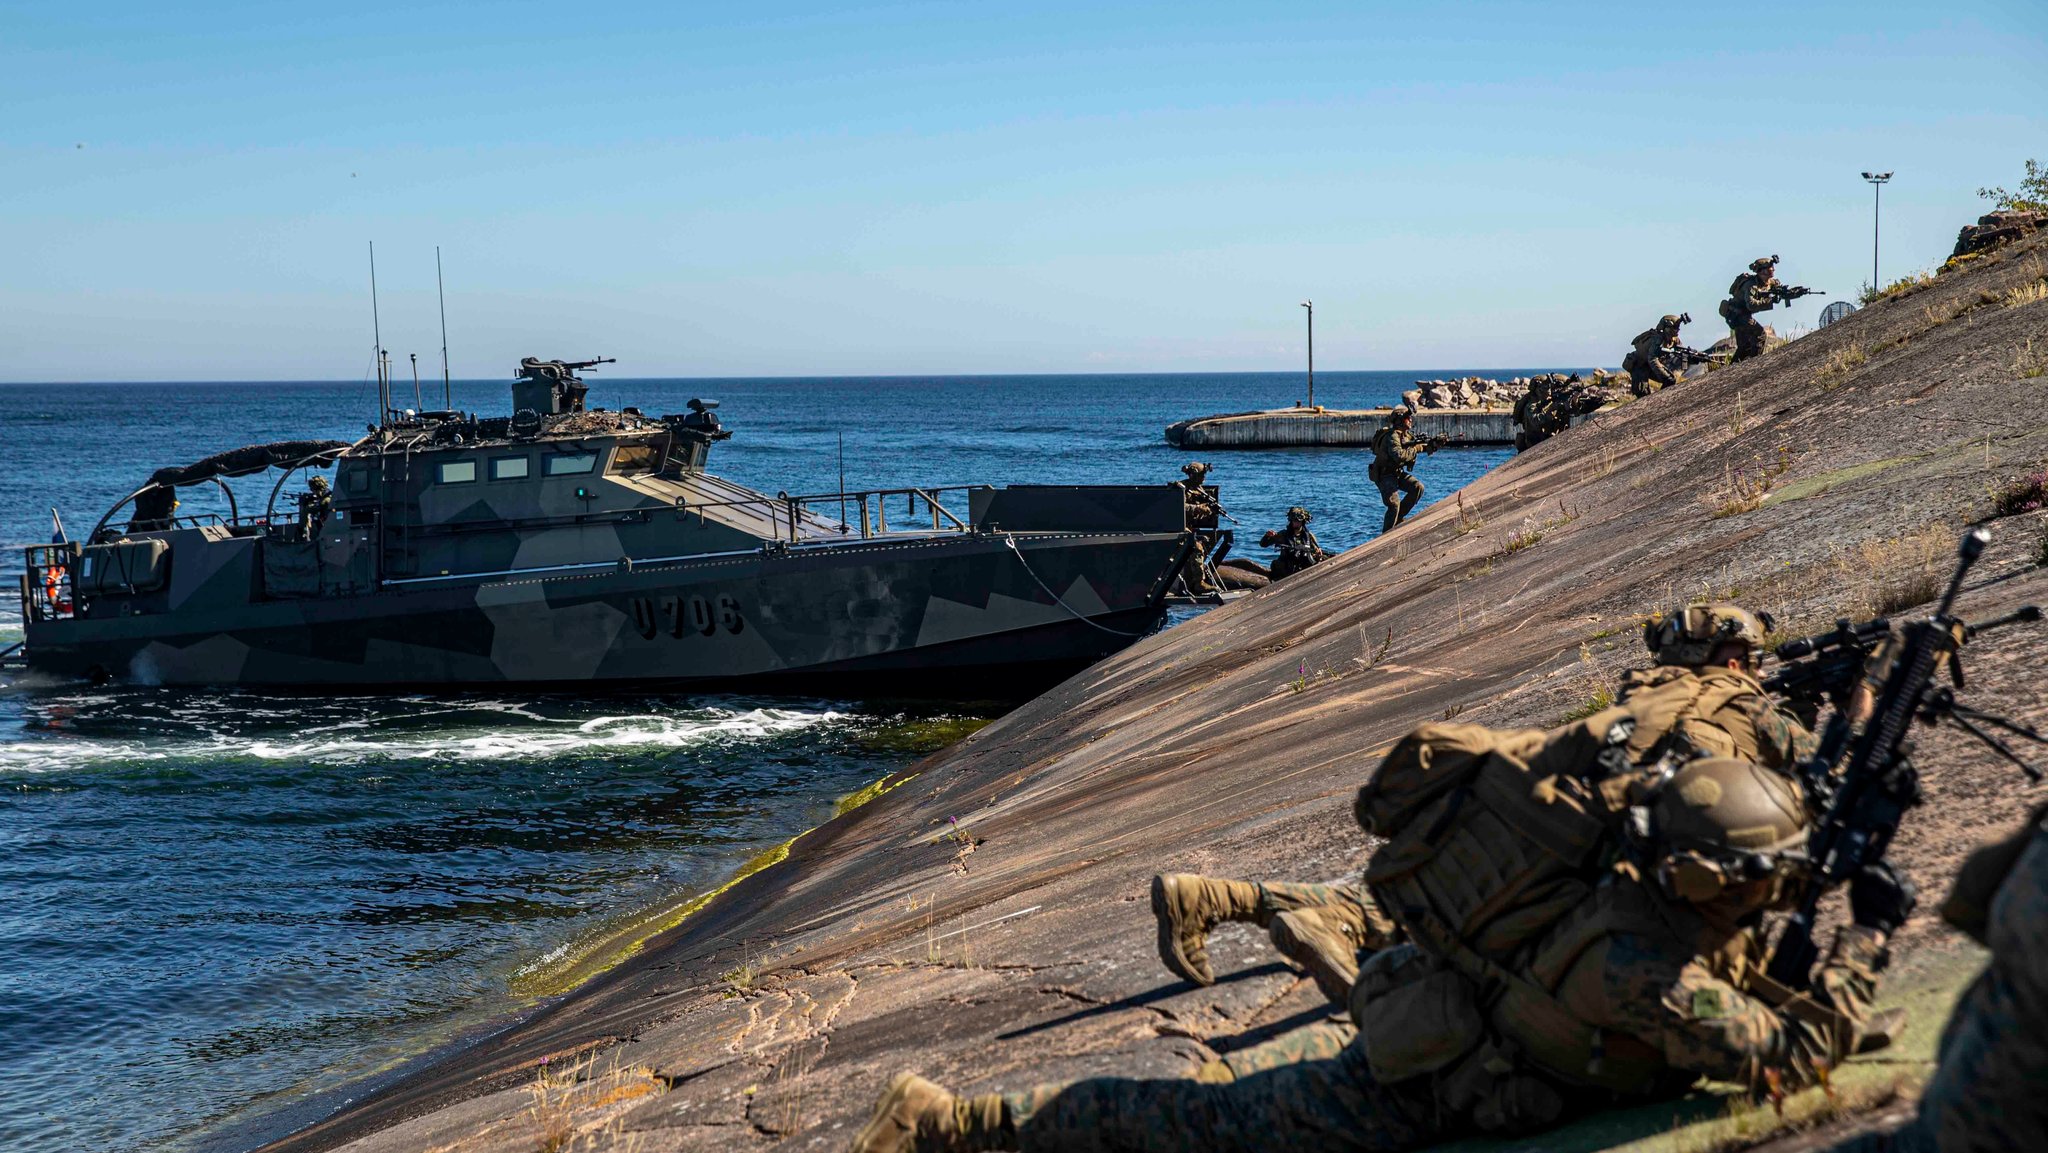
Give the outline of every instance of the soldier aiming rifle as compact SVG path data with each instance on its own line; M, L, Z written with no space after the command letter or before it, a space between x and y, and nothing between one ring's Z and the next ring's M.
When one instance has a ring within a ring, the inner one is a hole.
M1729 325L1736 344L1733 360L1740 361L1760 355L1764 350L1764 326L1754 319L1754 314L1813 293L1811 289L1801 286L1787 286L1776 281L1775 270L1780 258L1774 254L1753 261L1748 269L1731 283L1728 298L1719 305L1720 314Z

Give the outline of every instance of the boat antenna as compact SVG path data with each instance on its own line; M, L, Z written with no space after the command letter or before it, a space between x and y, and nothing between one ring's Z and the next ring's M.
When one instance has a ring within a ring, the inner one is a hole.
M844 438L843 429L837 432L838 452L840 526L842 533L846 528L846 489L844 451Z
M387 422L389 406L388 380L385 370L384 355L381 343L381 324L378 310L374 252L374 241L369 241L370 276L373 308L373 335L375 343L374 356L378 372L379 402L379 415L378 426L382 427Z
M423 399L417 365L417 353L409 354L411 362L413 375L415 379L416 411L424 411Z
M444 380L444 409L452 412L452 387L450 383L445 310L445 293L443 285L440 248L436 245L437 287L437 296L439 300L442 342L441 351L443 360Z

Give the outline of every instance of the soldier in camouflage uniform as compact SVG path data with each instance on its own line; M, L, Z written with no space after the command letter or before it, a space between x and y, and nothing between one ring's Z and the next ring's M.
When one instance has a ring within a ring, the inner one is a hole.
M1300 506L1292 506L1287 513L1287 527L1281 531L1269 531L1262 535L1260 544L1264 547L1277 547L1279 553L1269 571L1272 579L1280 579L1306 569L1328 558L1314 535L1307 527L1312 517L1306 509Z
M1763 354L1766 336L1764 326L1754 318L1754 314L1771 309L1778 303L1793 300L1810 293L1806 287L1786 287L1775 278L1775 269L1780 259L1774 255L1752 261L1748 271L1738 276L1731 284L1728 298L1719 305L1720 314L1729 325L1736 344L1733 361L1742 361Z
M2048 1035L2041 1026L2048 1021L2048 824L2048 808L2040 808L2012 838L1977 850L1963 865L1942 911L1943 918L1992 950L1990 963L1962 995L1943 1033L1937 1069L1922 1093L1916 1117L1897 1132L1862 1136L1836 1148L1835 1153L1967 1153L2048 1148Z
M1806 816L1796 785L1750 764L1711 758L1686 765L1654 799L1645 869L1621 865L1537 939L1526 961L1500 973L1503 997L1481 999L1467 974L1408 945L1386 951L1373 964L1395 982L1353 1002L1355 1019L1406 1013L1413 1027L1400 1033L1365 1030L1333 1057L1290 1063L1225 1083L1104 1078L963 1098L908 1073L894 1079L852 1147L856 1153L998 1149L1088 1151L1404 1150L1475 1133L1526 1134L1618 1102L1650 1102L1680 1093L1700 1076L1792 1090L1813 1083L1852 1051L1887 955L1884 940L1911 913L1911 892L1893 877L1855 880L1850 893L1855 923L1842 927L1813 984L1812 1006L1775 1008L1745 993L1745 974L1761 950L1750 926L1790 897L1788 855L1804 845ZM1402 1046L1449 1049L1400 1067ZM1445 990L1403 1000L1391 995L1426 988Z
M1379 489L1386 507L1381 534L1391 532L1413 509L1424 494L1424 486L1411 472L1421 452L1433 453L1441 445L1440 441L1419 439L1412 433L1414 411L1405 404L1392 409L1385 425L1375 432L1371 443L1374 459L1369 469L1369 477Z
M1690 319L1688 315L1666 314L1655 327L1640 334L1632 341L1632 351L1623 358L1622 368L1628 373L1632 392L1637 398L1679 383L1673 364L1684 360L1688 352L1680 342L1679 330Z
M1627 751L1631 762L1648 764L1676 746L1688 754L1735 757L1786 775L1818 748L1814 734L1771 699L1753 675L1767 629L1764 617L1731 603L1692 605L1653 617L1645 626L1644 641L1658 665L1623 674L1618 702L1636 710L1641 717ZM1161 960L1172 973L1199 986L1214 984L1205 944L1210 931L1223 922L1250 922L1268 930L1277 949L1308 972L1332 1003L1344 1004L1362 957L1401 940L1398 929L1360 882L1326 883L1259 882L1190 874L1163 874L1153 878L1151 894Z
M1205 483L1212 466L1195 460L1183 466L1184 479L1174 483L1181 489L1186 512L1186 526L1195 532L1195 546L1184 568L1183 579L1190 593L1199 595L1217 591L1208 574L1209 567L1221 561L1227 547L1216 547L1223 510L1216 495L1208 490Z

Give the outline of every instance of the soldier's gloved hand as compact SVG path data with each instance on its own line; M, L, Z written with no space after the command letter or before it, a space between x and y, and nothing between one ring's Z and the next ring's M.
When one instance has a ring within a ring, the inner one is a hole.
M1917 905L1918 888L1889 862L1880 861L1866 866L1851 882L1849 896L1853 922L1858 925L1891 934L1907 921Z

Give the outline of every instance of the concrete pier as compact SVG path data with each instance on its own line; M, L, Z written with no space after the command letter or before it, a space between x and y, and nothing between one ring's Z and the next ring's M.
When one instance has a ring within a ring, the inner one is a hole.
M1366 447L1387 416L1390 409L1340 410L1295 408L1210 416L1178 422L1165 428L1166 443L1186 449L1253 449L1318 446L1339 447ZM1420 437L1447 436L1453 445L1513 445L1515 428L1510 409L1426 409L1417 410L1414 432Z

